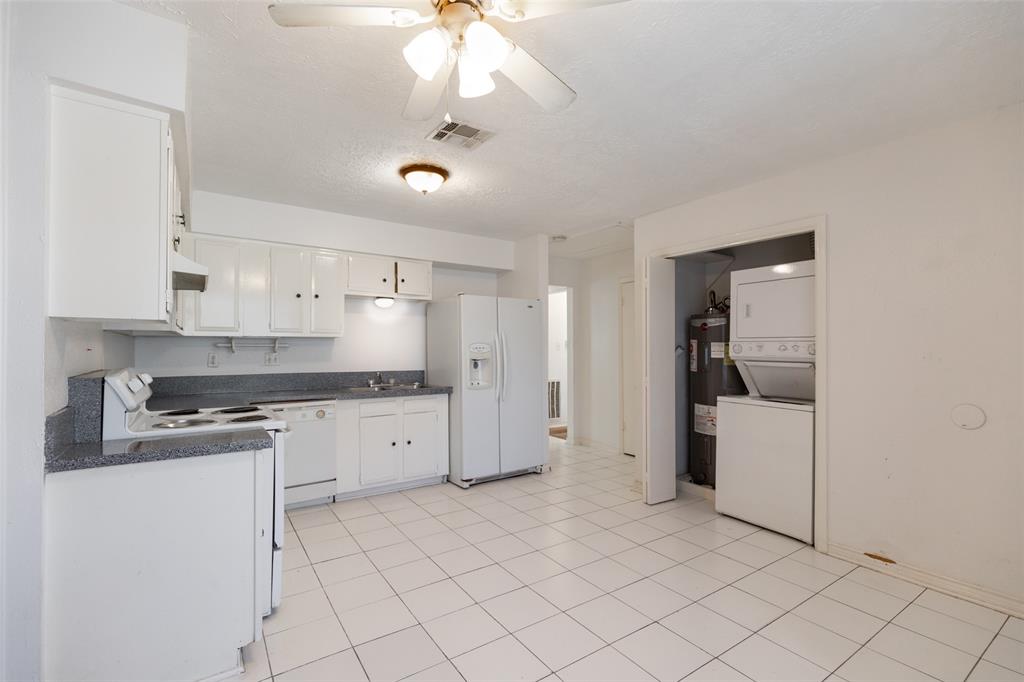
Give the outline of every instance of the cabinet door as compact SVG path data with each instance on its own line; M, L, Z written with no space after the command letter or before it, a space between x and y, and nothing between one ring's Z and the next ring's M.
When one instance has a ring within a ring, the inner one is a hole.
M167 170L168 114L54 86L50 106L49 205L49 315L58 317L167 322Z
M400 441L401 433L398 414L390 414L370 417L361 417L360 422L360 446L359 450L360 462L360 483L365 486L384 483L398 479L400 475L401 453Z
M349 256L348 290L353 293L375 294L387 296L395 293L394 275L395 269L395 263L394 259L371 256Z
M206 291L197 294L194 329L198 332L240 332L239 296L240 248L235 242L197 238L194 243L195 261L210 268Z
M290 333L301 334L306 332L308 328L307 316L310 282L309 255L307 251L285 248L271 248L270 260L271 315L270 324L270 331L274 333Z
M429 298L431 296L432 264L428 262L398 260L397 265L397 293L412 296Z
M310 332L316 334L342 335L344 329L345 292L347 285L347 259L339 253L327 252L314 252L310 255L312 274L312 298Z
M408 479L435 475L437 468L438 419L437 412L419 412L404 414L403 473L403 478Z

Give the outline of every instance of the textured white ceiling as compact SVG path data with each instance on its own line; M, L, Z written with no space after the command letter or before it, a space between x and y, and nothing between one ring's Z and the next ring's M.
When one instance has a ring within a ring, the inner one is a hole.
M143 8L187 21L191 27L190 66L194 186L199 189L490 236L513 237L539 232L562 234L591 230L821 159L831 157L1024 97L1024 3L704 2L641 0L501 27L577 90L580 98L563 113L547 115L499 73L497 92L477 100L452 99L453 116L498 132L495 138L470 153L424 140L436 121L410 122L400 116L414 77L399 53L417 29L372 28L284 29L272 23L262 2L185 2L142 0ZM449 167L453 177L440 192L425 198L404 187L395 171L412 161L431 161Z

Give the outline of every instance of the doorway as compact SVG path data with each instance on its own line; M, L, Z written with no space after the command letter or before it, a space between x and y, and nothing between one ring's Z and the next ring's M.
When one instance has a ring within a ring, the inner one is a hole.
M566 442L570 444L574 442L574 435L572 414L573 410L572 323L572 290L567 286L550 286L548 298L548 356L547 411L549 436Z
M815 278L808 300L813 309L813 334L817 349L816 366L812 379L814 399L811 467L813 538L816 548L827 547L827 335L826 221L823 215L762 228L686 243L649 254L642 260L643 276L642 305L638 308L643 380L643 443L641 461L644 501L650 504L675 498L677 493L677 472L681 464L680 439L689 437L689 428L681 433L684 420L679 410L689 406L677 404L679 400L676 368L680 357L688 357L688 347L678 342L676 321L679 307L687 305L683 292L678 289L677 270L681 257L695 265L709 257L692 279L701 283L702 296L715 289L717 302L727 289L723 280L713 281L722 272L729 273L735 266L736 249L761 242L783 243L783 239L801 234L803 241L809 239L813 255ZM751 262L742 266L754 268L757 264Z
M641 452L641 385L638 359L639 355L636 339L636 314L635 284L633 280L622 280L620 284L620 322L619 326L620 346L620 374L621 450L624 454L635 456Z

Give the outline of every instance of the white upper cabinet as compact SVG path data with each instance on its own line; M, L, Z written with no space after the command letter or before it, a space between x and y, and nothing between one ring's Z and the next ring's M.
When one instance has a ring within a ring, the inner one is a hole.
M428 262L403 260L397 260L396 265L397 280L396 285L396 293L412 297L430 298L432 289L432 264Z
M304 334L308 332L308 314L311 284L309 257L308 251L284 247L270 247L270 332L278 334Z
M348 257L349 261L348 286L349 293L356 294L384 296L395 295L395 260L391 258L361 255L353 255Z
M386 257L363 255L350 255L349 259L348 292L355 295L378 296L429 299L431 295L432 264L428 262L395 259Z
M208 267L209 271L206 291L196 295L194 333L214 332L220 334L229 333L241 332L240 298L240 258L241 250L239 242L197 237L194 241L194 260Z
M348 277L348 261L344 255L336 252L314 251L310 254L311 268L312 294L310 322L310 333L339 336L344 332L345 293Z
M53 85L50 100L51 108L49 270L49 316L70 318L169 322L173 300L168 287L168 255L173 234L169 224L174 198L169 199L169 186L173 181L170 147L169 114Z

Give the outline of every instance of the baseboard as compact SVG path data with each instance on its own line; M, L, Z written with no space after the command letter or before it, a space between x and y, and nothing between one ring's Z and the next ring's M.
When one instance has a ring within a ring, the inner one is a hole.
M715 490L709 487L698 485L688 481L677 479L677 492L684 494L690 497L697 496L701 496L714 503L715 495Z
M827 554L895 577L902 578L946 594L1019 617L1024 617L1024 599L932 573L922 569L902 564L890 564L867 556L860 550L832 543Z
M341 501L366 497L379 494L402 491L416 488L439 484L446 482L448 476L433 476L426 478L379 486L340 493L334 496L334 501Z

